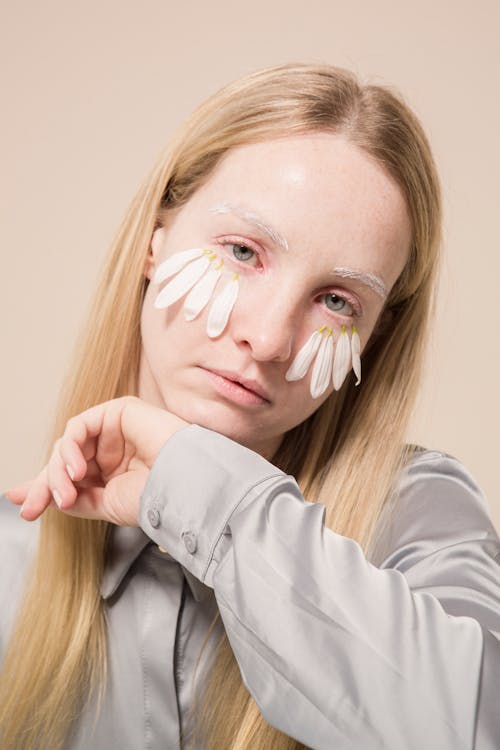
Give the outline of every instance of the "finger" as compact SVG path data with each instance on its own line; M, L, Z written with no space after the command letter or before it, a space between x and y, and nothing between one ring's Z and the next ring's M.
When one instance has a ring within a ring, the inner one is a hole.
M120 398L111 400L91 407L68 421L63 437L63 454L68 460L70 466L74 471L75 481L83 477L82 457L87 462L94 458L104 473L109 474L122 462L124 451L124 439L121 427L121 415L127 398Z
M108 477L116 472L124 462L127 463L126 441L123 433L122 416L126 401L125 399L117 399L109 403L108 408L104 411L102 425L102 431L98 438L97 445L96 460L98 464L102 469L106 477Z
M76 499L77 495L77 491L68 473L66 466L66 462L61 454L62 439L58 439L54 445L51 457L46 468L46 479L48 488L59 508L64 509L72 505Z
M96 459L90 459L87 463L87 469L84 477L80 479L75 479L73 483L77 488L94 486L101 487L105 486L105 481L103 477L102 471L95 460Z
M78 489L78 495L75 503L64 510L64 513L76 517L87 518L93 520L109 520L106 516L102 504L103 493L105 492L104 488L92 486Z
M39 475L33 482L27 493L26 498L21 509L20 514L25 520L32 521L39 517L49 505L54 501L50 491L47 479L47 471L45 467Z
M66 425L62 438L65 444L65 449L69 464L75 473L75 477L80 475L82 470L81 462L82 458L86 462L95 457L96 450L97 438L102 428L102 414L98 411L89 416L88 410L70 418Z
M71 506L63 511L69 515L107 521L117 525L134 526L138 525L140 498L148 474L141 463L139 471L128 472L127 476L123 475L113 479L104 488L92 487L79 489L77 501Z
M91 454L95 452L95 447L91 447L87 444L86 449L88 457L85 456L76 440L65 432L59 443L59 451L66 473L73 483L74 482L81 480L88 475L89 467L89 461L93 461Z
M29 489L33 483L33 479L24 483L15 486L11 488L3 493L7 498L10 502L16 505L21 505L24 501L26 497L27 493Z

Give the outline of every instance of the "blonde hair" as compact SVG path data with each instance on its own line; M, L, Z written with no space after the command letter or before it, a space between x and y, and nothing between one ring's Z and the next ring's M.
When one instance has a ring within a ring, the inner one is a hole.
M326 64L289 63L259 70L228 84L199 106L177 133L134 198L112 246L60 400L50 444L62 433L68 418L93 404L136 392L140 350L140 313L147 282L143 272L152 232L175 208L187 202L229 149L247 143L319 130L340 134L375 159L397 183L405 197L413 231L409 258L386 303L392 317L390 324L373 334L363 358L363 384L355 389L353 377L302 424L288 432L273 462L296 478L306 499L326 505L326 523L330 528L357 541L369 559L373 549L375 527L393 496L396 479L412 452L404 439L421 377L429 320L432 314L441 235L441 203L439 182L429 144L418 120L400 96L387 87L361 84L351 72ZM61 749L74 719L94 694L101 700L106 684L106 633L100 589L109 531L107 523L74 518L49 508L42 516L38 554L6 656L0 688L0 724L3 750ZM208 750L223 748L262 750L295 750L304 746L267 723L242 681L237 663L224 632L204 695L196 697L197 737Z

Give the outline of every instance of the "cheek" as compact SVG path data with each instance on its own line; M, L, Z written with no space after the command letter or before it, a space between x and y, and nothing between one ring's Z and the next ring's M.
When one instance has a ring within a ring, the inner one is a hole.
M318 399L312 401L307 387L306 390L301 396L297 395L293 400L289 399L286 407L281 410L281 415L284 422L283 429L287 431L296 427L304 422L319 409L323 402Z
M296 424L303 422L310 416L319 409L322 404L326 401L333 391L333 387L330 385L326 392L318 398L312 398L310 390L310 371L304 378L299 381L292 383L284 381L289 388L292 384L295 388L291 391L287 388L285 409L292 419L294 416Z
M150 349L153 342L160 336L163 316L161 312L152 307L157 293L156 288L150 285L146 293L142 306L140 323L142 344L146 349Z
M202 316L192 321L185 321L182 310L183 298L177 303L165 309L155 309L154 302L158 293L158 286L147 290L142 308L140 325L142 345L147 356L151 363L157 363L172 359L180 359L199 348L201 342L208 340L205 330L205 320L199 320Z

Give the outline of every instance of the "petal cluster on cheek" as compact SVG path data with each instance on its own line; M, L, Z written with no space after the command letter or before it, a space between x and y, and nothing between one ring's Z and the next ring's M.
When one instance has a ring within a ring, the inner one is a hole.
M191 290L187 296L183 306L184 316L187 321L193 320L204 309L211 297L214 291L216 285L221 276L222 272L223 262L221 262L206 272Z
M204 254L210 255L213 252L211 250L200 248L194 248L176 253L161 263L156 270L152 283L159 284L182 269L187 263Z
M332 367L334 350L333 345L332 329L330 327L326 333L322 338L313 368L311 379L310 388L311 396L315 398L319 397L328 387L331 380Z
M361 367L360 350L361 348L359 335L355 326L353 324L352 329L351 345L352 363L353 369L355 374L357 378L356 387L361 381Z
M207 321L207 333L209 337L214 338L221 334L226 326L231 312L236 301L239 289L238 277L238 273L235 273L232 280L215 299L211 307Z
M305 376L313 360L315 360L311 376L310 387L311 397L316 398L323 394L333 380L334 390L339 390L344 382L352 366L357 378L356 386L361 381L360 339L356 329L353 325L351 341L344 325L334 347L332 329L324 325L312 334L304 346L299 350L284 377L289 381L299 380Z
M341 387L351 367L351 348L348 335L345 326L342 326L341 333L337 341L333 366L333 384L335 390L339 390Z
M327 326L323 326L314 332L304 346L300 349L284 377L289 381L294 381L303 378L307 372L311 363L317 352L322 339L321 335Z
M173 304L187 294L183 307L185 320L191 321L197 317L206 306L212 297L223 271L223 263L212 250L200 248L193 248L174 254L159 265L152 281L159 284L170 278L168 282L158 294L154 302L155 309L163 309ZM222 333L225 328L237 298L239 289L238 273L234 273L232 279L213 300L208 316L206 330L209 337L214 338Z
M158 295L154 304L157 309L163 309L173 304L186 294L203 275L208 268L213 257L205 255L193 261L180 270L175 276L161 291Z

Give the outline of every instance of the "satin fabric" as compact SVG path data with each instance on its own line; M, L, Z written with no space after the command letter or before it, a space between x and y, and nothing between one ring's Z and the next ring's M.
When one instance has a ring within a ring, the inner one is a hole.
M139 528L114 527L102 588L108 631L109 677L103 709L94 723L94 704L74 723L67 750L122 748L185 748L193 727L189 713L195 685L203 685L212 664L216 642L225 628L245 683L267 722L315 750L492 750L500 748L500 714L497 697L500 680L500 542L480 488L460 461L442 452L419 449L399 478L396 500L381 519L376 545L369 561L357 543L324 527L325 506L306 502L295 481L260 456L225 437L195 424L178 431L164 446L151 470L141 501ZM35 548L38 524L24 522L4 497L0 502L1 539L0 554L0 645L3 652L23 582L26 565ZM196 657L215 613L221 614L194 676Z

